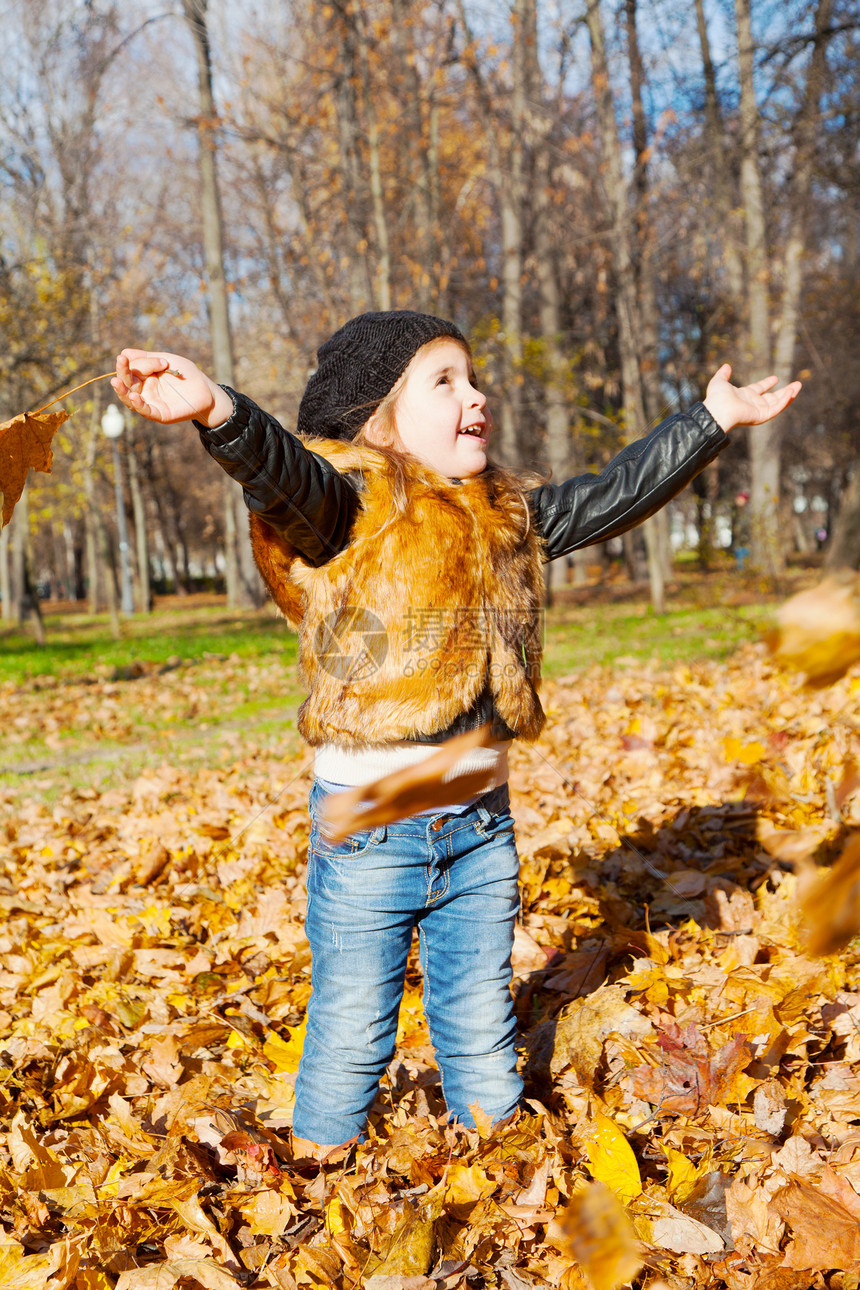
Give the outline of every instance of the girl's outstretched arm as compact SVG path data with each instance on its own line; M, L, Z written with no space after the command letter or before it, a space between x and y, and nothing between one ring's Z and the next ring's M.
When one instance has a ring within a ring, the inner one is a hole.
M765 423L778 415L796 398L802 387L798 380L775 392L772 388L779 378L773 375L744 387L735 387L730 382L732 369L728 363L719 368L708 384L704 405L725 433L740 425L756 425Z
M196 420L209 427L221 425L232 416L233 404L229 395L190 360L177 354L124 349L117 359L116 375L111 383L120 400L131 410L148 419L164 424L172 424L187 420Z

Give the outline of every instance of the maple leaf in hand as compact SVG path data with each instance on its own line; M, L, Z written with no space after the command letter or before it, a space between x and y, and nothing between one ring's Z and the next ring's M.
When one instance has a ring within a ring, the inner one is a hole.
M0 425L0 492L3 504L2 526L8 523L25 485L29 468L50 474L52 462L51 442L56 431L68 418L68 413L60 411L52 413L23 413Z

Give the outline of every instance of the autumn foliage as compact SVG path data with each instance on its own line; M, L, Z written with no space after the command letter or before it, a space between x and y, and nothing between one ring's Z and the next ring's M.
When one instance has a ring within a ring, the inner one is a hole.
M447 1128L421 1006L418 967L409 969L396 1059L383 1086L367 1142L323 1168L292 1155L288 1128L310 982L310 953L302 931L309 761L297 748L278 757L239 732L231 758L199 771L154 764L131 781L50 795L38 776L27 801L5 789L0 943L1 1283L4 1287L352 1287L557 1286L606 1290L624 1284L749 1289L854 1286L860 1269L860 1017L855 892L809 904L819 932L841 916L840 954L813 957L802 902L842 853L855 869L859 819L856 673L811 694L774 668L757 646L726 665L704 664L662 672L640 665L587 673L546 688L550 725L537 748L515 747L512 786L522 860L523 919L513 960L529 1105L517 1123L467 1132ZM122 728L130 701L198 717L206 698L191 667L114 683L10 687L0 695L7 766L31 721L57 731L77 722L109 738ZM278 661L266 660L266 684L277 685Z
M2 501L2 527L8 523L25 485L30 468L50 474L52 462L51 442L56 431L69 417L66 411L45 414L23 413L0 425L0 497Z

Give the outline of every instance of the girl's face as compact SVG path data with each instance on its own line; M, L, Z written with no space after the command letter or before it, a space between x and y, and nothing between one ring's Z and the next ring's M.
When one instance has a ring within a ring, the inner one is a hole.
M475 376L469 355L459 342L444 339L429 343L418 350L404 373L403 384L394 406L397 445L441 475L451 478L468 478L480 474L487 465L487 445L492 429L491 419L486 409L486 396L474 387ZM374 418L370 420L367 437L372 443L374 435Z

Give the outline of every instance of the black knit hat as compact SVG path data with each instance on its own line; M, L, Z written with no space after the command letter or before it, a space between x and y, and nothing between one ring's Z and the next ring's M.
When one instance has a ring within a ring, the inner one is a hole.
M440 318L409 310L365 313L350 320L327 340L318 351L318 367L308 381L298 412L297 429L303 435L351 440L394 386L418 350L430 340L449 337L468 347L464 336L454 324Z

